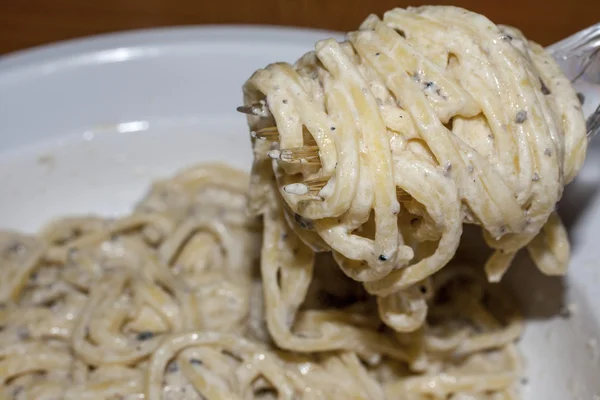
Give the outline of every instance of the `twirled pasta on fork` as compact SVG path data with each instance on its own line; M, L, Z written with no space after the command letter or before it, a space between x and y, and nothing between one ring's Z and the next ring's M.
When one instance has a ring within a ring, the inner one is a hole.
M255 157L250 201L256 213L273 216L276 201L297 235L316 251L332 251L336 262L347 276L364 284L366 291L377 296L382 319L398 331L414 331L424 322L425 312L407 314L406 303L414 310L425 303L414 289L450 262L458 247L464 223L481 225L487 243L494 251L484 267L490 281L499 281L519 249L526 247L538 267L546 274L564 274L570 253L565 229L554 210L565 186L578 172L585 157L587 141L585 124L577 94L549 54L512 27L497 26L482 16L456 7L423 7L388 11L382 19L371 15L356 32L349 33L347 42L339 43L332 39L317 42L315 50L301 57L295 65L278 62L256 72L244 85L245 101Z

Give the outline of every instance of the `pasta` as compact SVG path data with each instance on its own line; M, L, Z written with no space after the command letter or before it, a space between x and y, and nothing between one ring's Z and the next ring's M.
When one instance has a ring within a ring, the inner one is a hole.
M239 109L247 114L255 157L250 202L255 213L268 215L273 200L283 202L284 215L307 245L318 251L330 251L345 275L362 283L367 292L376 296L380 315L386 324L399 332L413 332L423 324L427 313L425 298L413 289L449 263L458 248L464 224L480 225L487 243L493 250L484 267L489 281L499 282L518 251L525 247L541 271L549 275L565 274L569 256L568 238L555 208L565 185L573 179L584 161L587 143L585 123L576 93L551 57L538 45L525 39L518 29L495 25L484 17L457 7L426 7L389 10L381 20L373 15L367 18L358 31L349 33L347 42L339 43L330 38L316 43L315 50L302 56L294 66L277 62L255 72L244 86L244 106ZM275 200L264 196L274 179L277 195Z
M125 400L308 399L516 400L523 366L516 345L523 327L522 317L507 291L497 284L517 251L525 246L545 274L563 274L569 257L566 233L554 208L564 185L574 178L585 156L586 141L581 110L568 81L545 52L512 28L497 27L481 16L448 6L388 11L382 21L371 15L345 44L325 39L293 66L279 62L255 73L243 87L255 158L251 176L222 164L199 164L155 184L127 217L69 216L52 221L36 235L0 231L0 399L121 399ZM480 225L493 252L484 268L455 259L464 224Z
M92 216L66 217L55 220L34 236L13 232L0 232L0 398L9 399L351 399L512 399L522 368L515 343L522 329L521 318L510 300L495 287L487 286L476 268L458 264L445 269L415 292L425 292L430 307L426 324L413 333L399 333L387 327L377 315L377 302L356 281L344 276L329 253L316 254L299 239L281 217L282 209L274 206L262 220L246 214L247 175L221 164L203 164L181 172L173 178L157 182L130 215L113 220Z

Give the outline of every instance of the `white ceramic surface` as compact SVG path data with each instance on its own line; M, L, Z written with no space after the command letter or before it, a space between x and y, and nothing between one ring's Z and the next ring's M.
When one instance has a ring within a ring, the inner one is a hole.
M257 68L277 60L292 61L311 49L314 42L320 38L340 35L328 32L272 28L226 27L204 27L145 31L97 37L50 46L0 58L0 228L12 228L33 232L49 219L59 214L90 213L113 215L126 213L153 179L166 176L183 167L199 161L221 160L243 168L250 166L251 156L245 118L234 111L241 102L240 84ZM524 385L525 400L600 399L600 309L600 272L600 194L600 146L591 147L584 171L568 189L559 209L570 226L573 254L569 278L563 279L542 277L524 261L514 267L507 278L527 305L528 325L521 346L526 355L528 383ZM572 316L565 318L555 316L561 308L569 309Z

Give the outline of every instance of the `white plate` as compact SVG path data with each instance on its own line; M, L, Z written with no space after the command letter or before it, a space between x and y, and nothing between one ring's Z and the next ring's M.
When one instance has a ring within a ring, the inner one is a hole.
M246 169L250 165L251 156L245 118L234 111L242 98L240 86L255 69L276 60L293 61L310 49L317 39L342 36L330 32L254 27L206 27L145 31L90 38L33 50L0 59L0 227L34 231L45 221L59 214L94 213L113 215L127 212L153 179L166 176L185 166L201 161L221 160ZM600 394L600 360L599 356L600 298L595 288L600 288L600 195L600 149L594 145L579 180L568 189L561 206L562 214L569 223L574 248L569 279L545 278L525 264L514 266L509 277L519 290L519 297L526 300L529 322L522 344L526 357L529 382L525 387L526 399L591 399ZM571 306L571 318L558 318L554 315L563 306Z

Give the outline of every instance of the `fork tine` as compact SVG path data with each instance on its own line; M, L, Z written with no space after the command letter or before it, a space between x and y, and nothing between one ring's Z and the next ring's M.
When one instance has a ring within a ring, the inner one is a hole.
M410 201L412 198L412 196L404 190L401 188L397 187L396 190L396 194L399 202L407 201Z
M267 127L250 132L252 136L259 139L271 141L277 141L279 138L279 133L276 126L271 126L273 127Z
M266 118L271 116L270 110L269 110L268 106L264 100L260 100L259 102L248 105L239 106L236 110L241 113Z
M600 130L600 105L598 101L588 104L588 98L597 99L600 80L600 22L549 46L547 49L577 90L584 113L587 117L586 124L588 138L592 139ZM586 99L585 104L582 100Z
M600 105L598 105L598 106L594 112L588 118L586 122L587 134L589 139L593 138L596 135L600 132Z
M297 163L309 165L315 165L320 164L320 160L317 146L304 146L304 147L285 149L281 151L281 160L290 163Z

